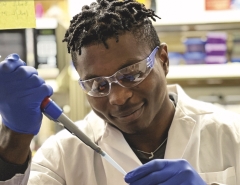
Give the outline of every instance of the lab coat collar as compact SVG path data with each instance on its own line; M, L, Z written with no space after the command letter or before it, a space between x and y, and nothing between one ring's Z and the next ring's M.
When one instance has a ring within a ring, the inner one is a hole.
M190 98L179 85L175 84L176 85L168 85L168 91L176 93L178 97L177 108L181 109L181 111L183 114L184 115L180 114L181 115L190 116L195 115L199 115L212 113L212 109L211 106L206 106L206 103L204 103L200 101ZM194 106L197 102L198 107L194 107L193 104Z

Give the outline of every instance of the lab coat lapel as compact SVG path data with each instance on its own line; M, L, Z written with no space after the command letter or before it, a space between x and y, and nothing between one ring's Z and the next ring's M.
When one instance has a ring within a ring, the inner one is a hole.
M198 101L198 106L197 108L192 105L194 105L196 100L191 99L183 90L180 86L176 85L171 85L167 87L170 92L174 92L178 95L178 99L175 113L168 135L168 140L166 149L165 154L165 158L172 159L181 158L185 158L186 156L185 157L186 150L194 156L193 154L195 148L193 148L198 146L198 144L196 143L189 142L192 141L198 142L199 133L195 133L195 128L200 126L198 120L201 115L208 114L212 112L211 108L206 108L206 104L202 104ZM189 150L194 150L191 152L189 152ZM197 154L194 155L197 156Z
M189 116L185 115L182 111L180 107L176 107L176 112L170 128L169 130L168 137L167 145L165 153L165 158L168 159L176 159L183 158L183 156L190 140L192 136L196 121Z

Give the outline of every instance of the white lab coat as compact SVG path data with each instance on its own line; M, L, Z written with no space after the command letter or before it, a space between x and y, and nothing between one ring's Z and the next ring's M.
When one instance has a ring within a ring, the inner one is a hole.
M220 184L235 185L240 185L240 116L237 114L226 112L210 104L197 101L190 98L184 92L178 85L168 86L169 90L178 94L178 100L175 115L169 132L165 155L165 159L178 159L182 158L188 160L195 169L208 184L216 182ZM66 185L125 185L124 179L123 175L100 156L74 136L64 130L48 139L34 156L32 163L28 185ZM141 165L141 163L129 146L122 134L118 130L107 124L92 112L84 120L77 123L82 130L106 152L127 172L128 172ZM18 174L9 181L0 183L0 185L8 185L27 184L27 179L30 168L30 166L24 175Z

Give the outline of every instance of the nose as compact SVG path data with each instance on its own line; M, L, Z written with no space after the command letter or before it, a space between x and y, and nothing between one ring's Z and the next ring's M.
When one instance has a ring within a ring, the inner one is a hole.
M125 88L119 85L119 84L114 83L111 85L111 89L109 95L108 94L110 104L113 105L124 105L127 101L127 100L131 98L133 94L132 90L129 88Z

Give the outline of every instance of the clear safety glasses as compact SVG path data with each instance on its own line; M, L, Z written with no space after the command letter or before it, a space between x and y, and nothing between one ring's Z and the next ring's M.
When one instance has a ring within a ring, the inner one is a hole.
M121 69L111 76L107 77L98 77L86 80L83 80L79 79L79 85L81 86L85 93L86 93L90 96L97 97L102 97L107 96L110 92L112 83L116 83L123 87L128 88L134 87L135 86L142 82L148 75L151 71L154 65L155 57L156 54L159 48L159 46L157 46L151 53L147 58L139 62Z

